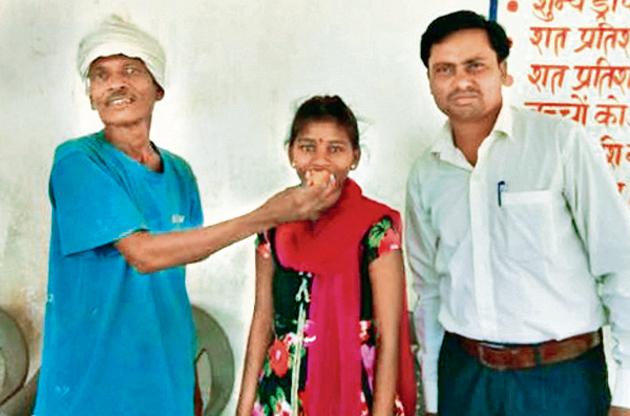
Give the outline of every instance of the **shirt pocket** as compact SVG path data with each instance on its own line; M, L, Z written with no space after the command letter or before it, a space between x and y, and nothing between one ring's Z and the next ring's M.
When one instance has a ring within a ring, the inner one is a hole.
M506 192L502 194L502 205L499 209L499 236L498 240L506 256L511 259L521 261L543 260L554 255L557 249L556 236L553 218L554 214L554 203L561 198L560 194L550 190L540 190L542 191Z

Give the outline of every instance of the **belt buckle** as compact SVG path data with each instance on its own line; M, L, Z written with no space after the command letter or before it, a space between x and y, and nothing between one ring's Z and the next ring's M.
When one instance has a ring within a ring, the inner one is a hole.
M477 355L480 362L483 366L496 370L503 371L509 368L506 364L499 364L491 362L487 359L486 352L495 349L500 350L505 348L500 346L497 348L492 345L484 343L477 343Z

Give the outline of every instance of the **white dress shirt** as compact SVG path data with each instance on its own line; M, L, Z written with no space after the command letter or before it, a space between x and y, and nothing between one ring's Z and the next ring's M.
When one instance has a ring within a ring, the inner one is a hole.
M420 353L427 411L437 411L437 362L444 330L475 339L505 343L533 343L561 339L596 330L609 321L616 344L612 352L618 366L612 404L630 408L630 210L621 199L601 148L579 124L504 105L493 128L478 150L478 159L474 168L454 145L448 123L434 144L414 164L407 183L406 230L406 253L419 301L415 311L416 326L422 347Z

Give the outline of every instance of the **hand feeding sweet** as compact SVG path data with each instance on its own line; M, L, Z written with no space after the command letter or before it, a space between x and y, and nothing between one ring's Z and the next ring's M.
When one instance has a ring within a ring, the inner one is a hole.
M309 170L305 173L303 185L308 187L317 186L325 186L329 184L334 186L336 181L334 174L326 170Z

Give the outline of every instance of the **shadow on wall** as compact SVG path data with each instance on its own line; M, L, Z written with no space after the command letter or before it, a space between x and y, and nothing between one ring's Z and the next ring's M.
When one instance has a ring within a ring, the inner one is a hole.
M235 375L234 356L225 332L213 317L200 308L193 306L192 311L198 339L195 362L203 405L203 416L219 416L228 402L234 385ZM0 308L0 416L30 416L34 407L39 369L34 374L25 384L29 362L27 346L23 335L15 320L7 313Z

